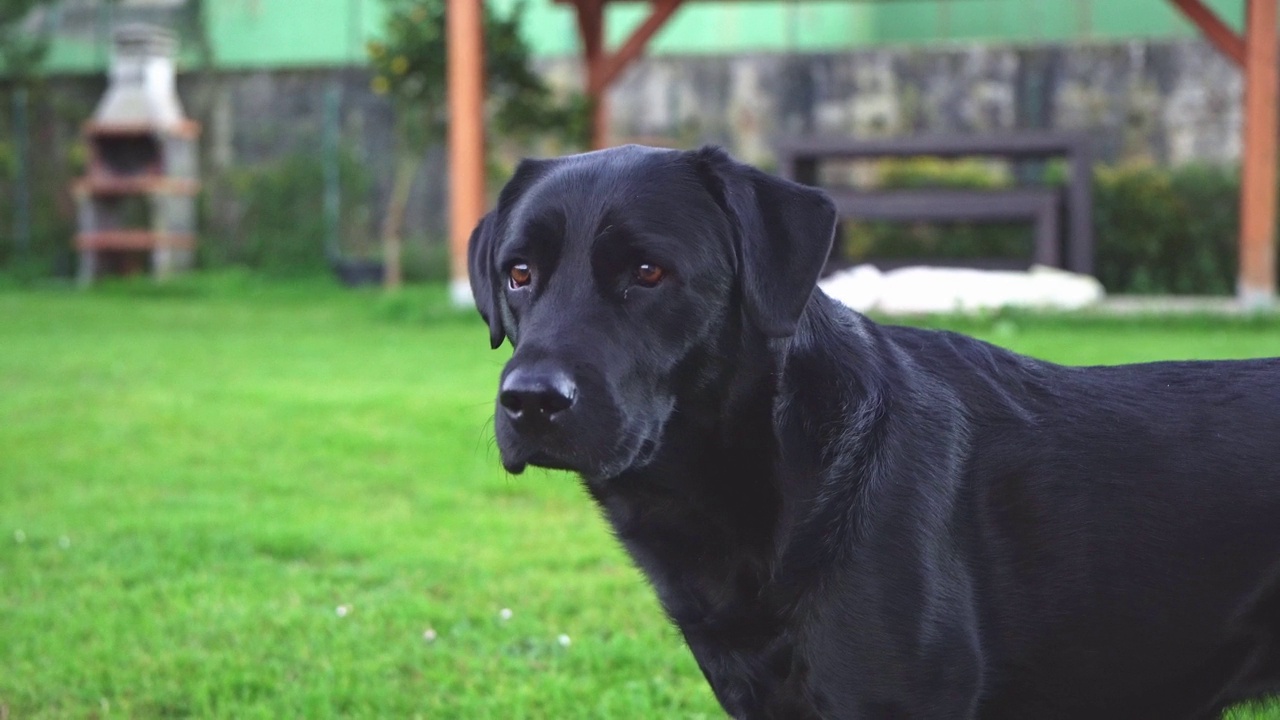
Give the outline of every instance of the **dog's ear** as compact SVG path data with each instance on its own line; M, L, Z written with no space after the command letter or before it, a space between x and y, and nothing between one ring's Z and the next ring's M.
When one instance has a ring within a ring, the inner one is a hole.
M500 192L496 208L483 217L471 234L468 245L468 266L469 282L477 308L480 314L489 325L491 345L494 350L500 347L507 334L503 322L503 312L501 303L502 285L495 257L507 214L512 206L532 183L542 176L554 161L530 159L524 159L518 165L511 178Z
M719 148L706 147L692 152L694 161L713 195L727 215L734 229L740 282L746 311L761 331L770 337L785 337L792 334L831 250L837 217L833 202L821 191L772 176L752 167L735 161Z
M494 210L483 217L471 234L468 246L468 266L469 282L477 309L489 326L491 345L493 349L499 348L505 338L505 334L499 305L501 288L497 277L494 259L496 241L495 237L497 221Z

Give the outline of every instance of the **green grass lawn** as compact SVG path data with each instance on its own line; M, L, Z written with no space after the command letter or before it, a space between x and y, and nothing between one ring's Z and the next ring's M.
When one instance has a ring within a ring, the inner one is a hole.
M355 717L491 718L720 717L719 709L681 641L573 478L539 471L511 478L500 470L489 423L496 376L508 351L488 351L486 331L476 316L449 311L441 289L415 289L393 299L316 284L273 286L235 275L187 280L164 289L128 283L90 291L0 289L0 718L165 717L290 718ZM1174 322L1011 318L958 324L960 329L1031 354L1069 363L1280 355L1280 322L1196 320ZM1280 718L1276 712L1237 717Z

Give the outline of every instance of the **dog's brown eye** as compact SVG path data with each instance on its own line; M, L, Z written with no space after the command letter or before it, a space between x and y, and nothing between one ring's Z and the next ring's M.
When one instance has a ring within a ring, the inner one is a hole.
M528 285L531 280L531 272L529 266L523 263L517 263L510 268L509 273L510 288L515 289Z
M652 264L646 263L638 266L636 270L636 279L642 285L648 287L652 287L661 282L665 275L665 271L662 267Z

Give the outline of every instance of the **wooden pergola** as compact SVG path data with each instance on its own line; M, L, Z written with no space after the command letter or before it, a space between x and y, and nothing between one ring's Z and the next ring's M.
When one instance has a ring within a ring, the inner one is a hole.
M1236 32L1200 0L1167 0L1193 22L1216 48L1242 70L1245 85L1239 249L1238 298L1250 309L1274 304L1276 296L1276 255L1278 100L1280 89L1276 0L1245 0L1246 20L1243 34ZM480 0L449 0L447 18L449 106L450 213L453 295L459 304L471 304L466 265L466 247L470 233L484 212L486 194L484 181L483 40ZM642 54L651 39L686 0L649 0L650 13L621 45L612 51L605 47L604 34L607 5L625 0L556 0L574 7L581 40L588 96L593 108L593 146L600 149L609 145L607 91L625 69Z

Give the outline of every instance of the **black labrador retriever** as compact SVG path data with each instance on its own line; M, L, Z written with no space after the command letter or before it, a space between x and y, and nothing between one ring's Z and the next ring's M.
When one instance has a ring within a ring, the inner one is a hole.
M471 284L495 348L509 337L516 351L500 377L495 429L504 467L517 474L529 464L577 472L656 591L726 711L737 718L1178 720L1217 717L1227 705L1280 691L1280 360L1159 363L1119 367L1063 368L956 334L879 325L829 299L814 286L831 246L836 213L824 193L766 175L714 148L686 152L630 146L557 159L524 161L473 234L469 254Z

